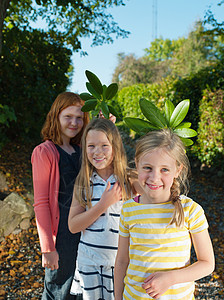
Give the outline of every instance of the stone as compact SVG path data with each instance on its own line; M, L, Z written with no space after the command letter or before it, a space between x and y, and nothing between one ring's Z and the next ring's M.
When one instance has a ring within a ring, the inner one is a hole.
M22 230L26 230L30 228L30 219L28 218L23 219L20 223L20 227Z
M34 215L34 211L32 206L29 202L29 204L26 204L25 200L17 194L13 192L4 199L4 201L0 201L0 238L4 236L6 236L13 232L17 227L18 225L20 228L20 225L23 219L25 220L21 225L23 229L27 228L29 221L26 220L26 219L30 220Z
M5 175L1 172L0 173L0 190L7 190L8 188L8 187Z

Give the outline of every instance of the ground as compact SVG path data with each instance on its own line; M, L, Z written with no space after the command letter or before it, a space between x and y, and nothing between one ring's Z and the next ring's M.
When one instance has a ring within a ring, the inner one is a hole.
M27 299L31 300L36 299L40 299L43 286L43 280L44 272L41 266L41 256L37 231L34 217L31 222L31 226L28 230L18 231L6 237L0 244L0 262L1 268L0 299L23 300ZM224 268L224 240L223 236L224 226L223 197L224 188L219 179L215 180L215 174L214 174L194 168L192 174L191 188L189 195L204 208L209 224L209 230L214 248L216 261L216 267L214 272L210 275L196 283L196 300L202 299L207 300L224 299L224 276L223 272ZM30 158L32 150L37 143L21 144L20 143L8 144L0 153L0 171L6 175L9 183L9 190L17 192L26 200L26 193L32 191L31 169Z

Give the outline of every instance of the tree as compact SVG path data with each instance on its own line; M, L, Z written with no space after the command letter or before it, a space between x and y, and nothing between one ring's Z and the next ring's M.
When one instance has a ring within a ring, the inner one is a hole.
M131 85L144 83L145 84L157 82L162 78L168 74L169 70L167 62L158 62L151 60L146 57L137 58L132 54L126 56L124 53L118 53L118 64L114 71L112 81L119 83L119 89Z
M6 16L6 12L9 6L9 4L10 0L1 0L0 3L0 55L2 51L2 39L3 23Z
M195 73L216 61L216 41L212 35L208 35L206 30L201 21L197 21L194 28L189 34L188 37L184 40L182 44L179 48L174 54L172 58L171 69L172 67L172 74L183 77L187 76L192 73Z
M181 46L184 40L184 38L181 38L177 40L173 40L160 38L158 38L153 41L152 42L149 48L146 48L144 49L145 53L145 57L149 58L150 60L157 61L162 61L166 60L171 59L174 54Z
M31 0L1 0L0 24L2 24L5 17L5 26L15 26L21 29L24 26L28 27L31 21L37 22L38 18L42 18L46 23L48 27L49 33L52 37L60 37L67 46L71 46L76 51L82 48L80 38L85 37L93 37L92 45L100 45L104 43L109 43L113 42L112 36L119 37L126 37L130 32L121 29L113 19L112 15L105 11L114 6L125 5L122 0L95 0L89 1L75 0L35 0L35 2Z
M51 105L58 94L64 91L70 82L71 61L72 51L63 46L62 42L53 40L45 33L38 30L26 31L13 27L12 29L8 29L3 32L5 42L4 43L1 57L0 80L0 93L1 95L0 104L4 106L7 105L15 114L17 121L16 123L12 121L2 132L4 135L13 140L17 137L24 137L29 138L39 137L40 130ZM0 141L3 138L0 131ZM9 111L4 114L9 116Z

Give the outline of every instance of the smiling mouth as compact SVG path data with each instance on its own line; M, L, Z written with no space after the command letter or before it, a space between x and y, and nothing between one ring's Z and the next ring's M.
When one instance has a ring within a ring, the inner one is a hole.
M161 185L157 185L147 184L146 182L146 184L149 188L149 189L153 190L157 190L161 188L163 186Z
M95 158L93 159L97 162L101 162L104 161L104 158Z

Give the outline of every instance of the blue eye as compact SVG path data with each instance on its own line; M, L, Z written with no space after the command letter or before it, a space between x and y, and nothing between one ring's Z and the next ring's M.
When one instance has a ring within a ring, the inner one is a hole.
M147 171L151 171L153 169L151 167L147 166L143 167L143 169Z
M163 167L162 172L168 172L170 171L166 168L164 168Z

